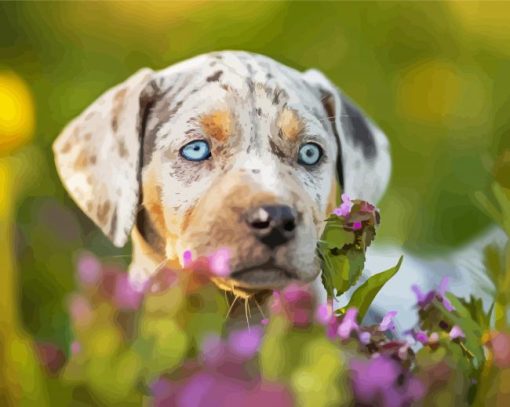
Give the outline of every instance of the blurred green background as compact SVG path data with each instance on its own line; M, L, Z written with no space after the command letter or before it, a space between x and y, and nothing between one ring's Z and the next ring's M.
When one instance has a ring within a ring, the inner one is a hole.
M79 250L91 250L103 259L126 264L130 248L115 249L68 198L56 175L50 145L64 125L103 92L145 65L157 69L204 52L225 49L239 49L262 53L297 69L319 68L359 104L386 132L392 144L394 169L389 191L380 205L383 221L378 240L396 243L419 254L442 254L470 239L489 225L489 219L479 211L472 193L489 189L492 165L497 156L510 147L510 3L476 2L206 2L148 3L127 2L1 3L0 10L0 219L2 227L1 269L4 299L10 287L14 287L14 307L5 300L2 312L7 310L39 340L68 344L69 332L65 299L74 286L74 261Z

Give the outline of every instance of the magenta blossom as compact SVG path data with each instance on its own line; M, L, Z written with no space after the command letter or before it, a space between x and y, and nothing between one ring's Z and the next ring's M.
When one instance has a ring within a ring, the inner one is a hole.
M448 277L443 277L438 288L437 293L440 296L440 300L447 311L451 311L450 312L454 310L454 308L450 302L445 296L449 281Z
M93 255L89 253L84 253L79 257L77 265L77 269L80 282L87 285L94 285L99 281L101 272L101 264L97 258Z
M297 284L291 284L283 290L279 292L273 292L273 300L271 306L272 312L277 313L284 312L289 320L296 326L301 327L307 326L312 322L313 316L312 312L313 308L313 298L308 288Z
M440 301L447 311L453 312L454 308L450 302L445 296L449 281L448 277L444 277L441 281L437 290L433 290L426 293L423 293L420 288L416 284L411 287L415 294L416 294L418 306L423 309L429 305L436 298Z
M383 332L390 330L394 330L395 326L393 321L397 313L397 311L389 311L383 318L380 324L379 325L379 330Z
M464 333L460 327L456 325L454 325L450 331L449 334L450 339L453 340L460 338L465 338L465 334Z
M222 277L228 276L230 273L230 250L226 248L221 248L211 255L209 256L208 261L210 270L214 275Z
M143 297L143 293L132 284L127 273L122 273L117 276L115 284L114 293L113 297L116 304L120 309L129 310L134 310L138 309L142 301Z
M228 339L228 346L232 353L241 358L245 359L249 359L253 357L257 352L262 342L263 331L260 326L254 326L254 327L232 332Z
M354 222L352 228L354 230L360 230L362 227L362 222L361 222L357 221L359 222Z
M429 338L426 332L424 331L417 331L414 335L415 340L416 340L422 344L425 345L429 342Z
M72 355L75 355L81 352L81 344L77 341L73 341L71 344L70 350Z
M192 252L189 250L185 250L183 253L183 266L185 267L189 267L191 264L193 260L192 257Z
M359 339L361 343L365 345L369 344L371 339L371 335L370 332L368 332L364 331L366 332L361 332L359 335Z
M353 331L358 331L359 327L356 321L358 310L355 308L349 308L344 315L342 320L339 325L337 329L337 333L339 337L343 340L348 339Z
M317 308L315 317L317 321L318 322L322 325L328 325L334 317L333 308L331 303L326 303L328 304L320 304Z
M400 365L389 357L378 356L366 361L360 360L353 360L351 363L351 375L352 385L356 402L363 405L374 405L386 407L401 406L410 405L424 396L424 389L422 383L404 371Z
M340 207L334 209L333 212L334 215L345 217L349 216L350 212L352 208L353 204L351 200L347 194L342 194L341 196L342 202L340 206Z

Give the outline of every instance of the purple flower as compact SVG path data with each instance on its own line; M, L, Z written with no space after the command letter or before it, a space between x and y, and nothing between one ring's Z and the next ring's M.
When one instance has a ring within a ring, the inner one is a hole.
M138 309L140 305L142 300L143 294L132 285L129 279L129 277L126 273L122 273L117 276L115 284L113 299L116 304L120 309L129 310L134 310Z
M341 196L342 202L340 206L340 207L334 209L333 212L334 215L345 217L349 216L351 209L353 204L352 204L351 200L347 194L342 194Z
M397 311L389 311L383 318L380 324L379 325L379 330L384 332L390 330L394 330L395 326L393 320L397 313Z
M510 334L499 332L492 332L491 337L488 343L493 355L494 359L494 363L497 367L502 369L506 369L510 367Z
M201 351L202 359L206 365L211 366L219 365L223 360L226 354L227 348L225 344L222 341L220 337L214 334L211 334L205 338L202 344Z
M449 278L445 276L441 281L437 291L437 294L441 297L441 301L446 310L452 312L454 309L449 300L445 296L447 288L448 288Z
M70 302L70 311L71 317L74 323L79 326L86 326L92 321L94 316L92 307L88 300L84 297L80 295L72 295Z
M177 397L177 405L182 406L205 406L208 393L211 392L215 385L215 380L213 374L205 373L199 373L193 376L186 384L179 393Z
M272 312L279 313L284 312L289 320L296 326L301 327L307 326L312 322L313 298L309 290L305 287L295 284L291 284L281 291L273 293L273 301L271 305Z
M36 343L36 353L41 363L47 372L51 375L57 375L61 370L64 366L66 359L64 352L60 349L54 345L50 343Z
M166 400L165 399L171 395L172 389L172 383L167 379L161 377L152 382L150 386L151 394L154 398L154 405L158 406L162 406Z
M337 333L339 337L343 340L348 339L350 336L352 331L357 331L359 327L356 321L358 310L355 308L349 308L344 315L342 320L339 325L337 329Z
M453 340L460 338L465 338L465 334L464 333L460 327L456 325L454 325L450 331L449 334L450 339Z
M89 253L85 253L80 256L78 260L77 267L78 275L80 282L86 285L94 285L99 281L101 272L101 264L97 258L93 255Z
M418 306L423 309L431 303L437 297L446 309L451 312L455 309L450 302L445 296L449 280L448 277L444 277L441 281L437 290L428 291L425 295L417 285L414 285L410 288L415 292L417 299Z
M419 342L424 345L425 345L429 342L429 338L426 332L419 330L421 331L417 331L414 335L414 338Z
M371 335L370 332L368 332L364 331L366 332L361 332L359 335L359 339L361 343L365 345L369 344L371 339Z
M192 252L189 250L185 250L183 253L183 266L185 267L189 267L191 264L193 260L192 259Z
M71 345L70 351L71 349L71 354L75 355L81 352L81 344L77 341L73 341Z
M423 385L416 379L403 371L401 366L395 361L388 357L381 356L377 356L369 360L353 360L351 363L351 378L355 401L361 404L368 405L377 405L387 407L401 406L408 405L420 399L424 393Z
M230 264L229 266L230 258L230 250L226 248L221 248L211 255L209 256L208 261L211 272L215 275L219 276L224 277L230 274Z
M354 222L352 228L354 230L360 230L362 227L362 222L361 222L357 221L359 222Z
M375 206L365 201L363 201L361 202L360 211L365 212L371 212L375 210L376 209Z
M321 304L317 307L316 312L316 319L318 323L325 326L329 324L331 320L334 316L332 308L332 304L328 303L326 304Z
M428 305L433 301L435 295L435 291L430 291L426 293L423 293L420 288L416 285L413 285L411 288L415 294L417 299L418 306L421 308L425 308Z
M228 339L228 345L232 353L242 358L249 359L253 357L257 352L262 341L263 331L260 326L256 326L239 331L235 331L231 333Z
M429 336L428 344L434 344L438 342L439 342L439 334L436 332L432 332Z

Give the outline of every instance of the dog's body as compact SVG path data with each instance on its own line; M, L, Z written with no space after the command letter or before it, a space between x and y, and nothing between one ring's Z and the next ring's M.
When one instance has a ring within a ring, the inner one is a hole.
M249 294L260 290L280 288L294 280L309 282L318 276L320 268L314 251L327 216L335 206L339 188L352 198L377 203L387 186L391 168L388 143L384 135L317 70L301 73L262 56L243 52L228 51L202 55L157 72L145 68L106 93L66 127L54 144L57 168L64 184L79 206L117 246L124 246L131 232L134 250L130 273L133 281L142 282L164 264L175 267L181 265L183 252L190 249L194 257L206 255L223 246L231 251L231 274L216 281L221 288Z

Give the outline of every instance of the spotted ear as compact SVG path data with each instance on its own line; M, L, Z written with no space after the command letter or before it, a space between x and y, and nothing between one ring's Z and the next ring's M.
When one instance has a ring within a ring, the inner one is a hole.
M122 83L107 91L82 113L67 125L55 141L53 147L57 171L65 187L73 199L86 215L94 221L116 246L120 247L125 244L134 223L139 199L140 159L145 117L148 107L155 92L155 86L153 80L154 72L149 69L142 69Z
M309 70L303 74L306 81L314 87L319 90L319 96L330 119L339 145L339 151L337 161L338 178L344 192L353 199L361 199L376 204L382 197L387 187L391 172L391 160L388 140L382 131L347 97L340 92L322 73L316 70Z

